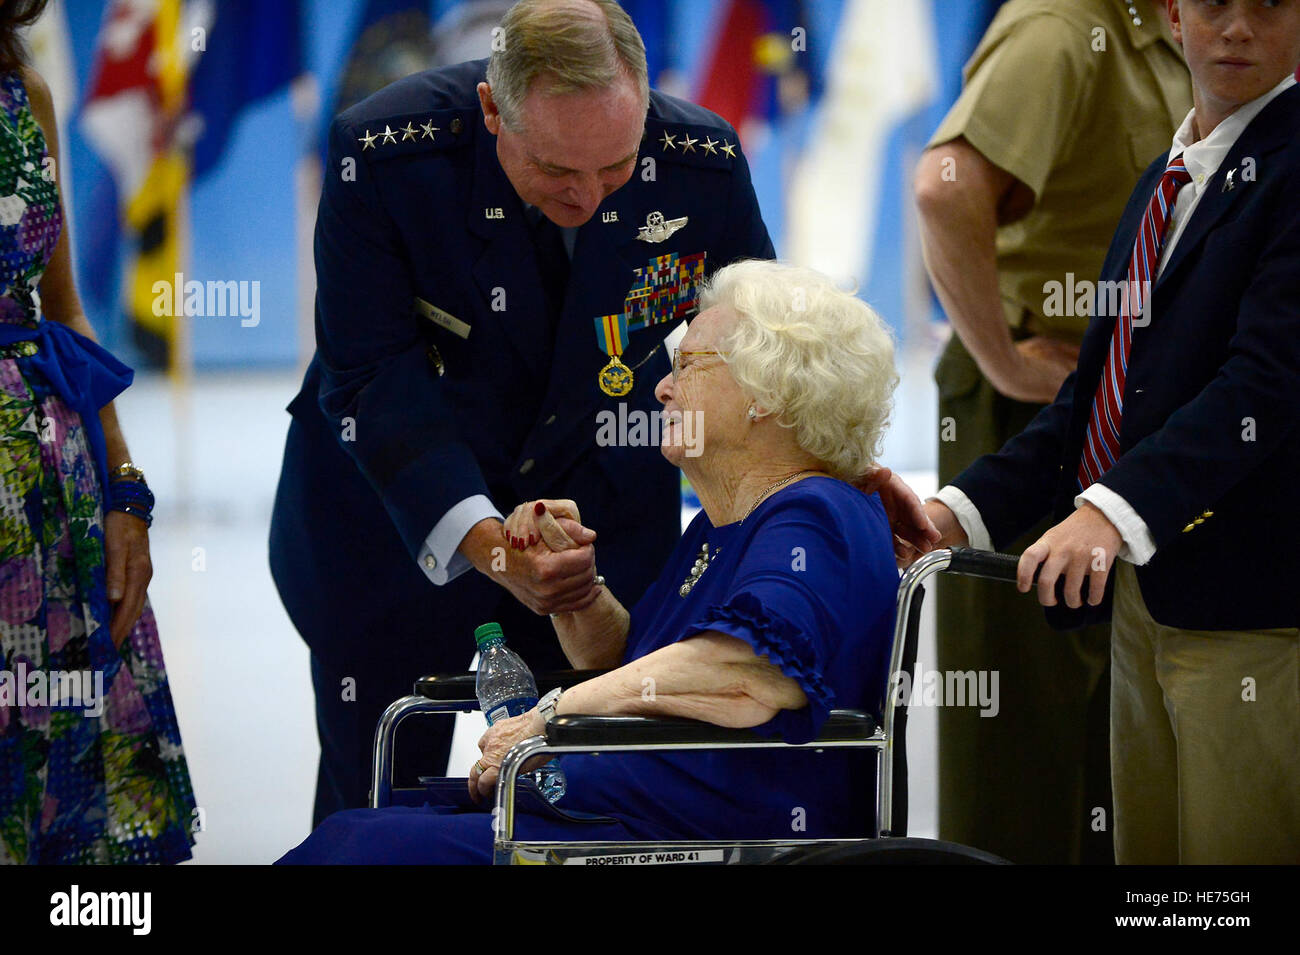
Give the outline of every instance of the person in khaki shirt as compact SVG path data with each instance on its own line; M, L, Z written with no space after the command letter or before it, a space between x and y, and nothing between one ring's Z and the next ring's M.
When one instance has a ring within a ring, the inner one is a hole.
M944 485L975 458L998 449L1051 401L1075 363L1089 315L1087 289L1095 283L1116 223L1140 174L1166 146L1191 104L1190 78L1161 3L1138 0L1012 0L1002 7L965 68L965 87L918 163L915 188L927 269L955 332L935 370L939 389L939 484ZM1108 727L1108 629L1099 626L1062 635L1047 628L1040 608L1005 585L955 577L938 588L938 669L999 671L999 716L983 719L977 707L943 707L939 712L939 833L941 838L976 846L1021 863L1112 862ZM1023 550L1047 528L1034 528L1011 549Z

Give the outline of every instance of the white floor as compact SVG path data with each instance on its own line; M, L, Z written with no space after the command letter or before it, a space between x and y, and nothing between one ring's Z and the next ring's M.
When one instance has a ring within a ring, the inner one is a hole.
M266 535L289 416L283 410L299 382L292 372L204 374L183 394L164 379L143 376L117 403L133 459L145 469L159 500L151 538L154 576L149 592L157 615L184 742L204 825L195 854L196 863L265 863L274 860L308 834L318 752L307 653L280 604L268 570ZM933 387L929 382L930 355L903 356L904 383L884 461L902 469L925 459L934 437ZM935 771L935 711L918 708L910 719L911 831L917 835L934 835ZM481 717L462 717L450 769L462 775L475 755ZM934 473L922 467L904 474L920 494L933 491ZM925 615L918 658L933 661L933 616Z

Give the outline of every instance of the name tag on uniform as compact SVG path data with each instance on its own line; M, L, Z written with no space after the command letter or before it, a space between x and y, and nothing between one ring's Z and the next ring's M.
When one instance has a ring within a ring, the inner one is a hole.
M455 317L446 311L435 306L419 297L415 297L414 301L417 312L424 317L462 338L467 339L471 331L471 326Z

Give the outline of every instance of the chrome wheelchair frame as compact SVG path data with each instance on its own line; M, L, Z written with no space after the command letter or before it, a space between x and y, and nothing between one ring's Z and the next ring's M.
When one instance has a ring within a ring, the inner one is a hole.
M888 684L882 697L881 720L857 710L833 710L817 739L805 744L790 744L743 729L729 729L694 720L621 716L560 716L553 719L545 735L522 740L507 753L501 765L494 810L494 864L656 864L794 862L811 854L863 847L872 851L905 848L909 861L1003 862L995 856L958 846L963 858L940 859L951 851L931 840L906 839L906 783L905 708L895 705L892 676L914 667L924 580L941 572L1014 582L1019 557L963 548L937 550L918 559L900 578ZM535 756L570 753L738 749L873 749L876 754L876 787L873 838L642 842L528 842L515 839L516 783L525 764ZM370 807L381 808L391 804L394 739L398 725L410 715L463 712L478 709L473 673L420 678L413 694L394 701L379 719L374 740ZM536 675L540 694L555 686L570 686L608 671L580 670ZM895 774L902 777L901 801L895 798Z

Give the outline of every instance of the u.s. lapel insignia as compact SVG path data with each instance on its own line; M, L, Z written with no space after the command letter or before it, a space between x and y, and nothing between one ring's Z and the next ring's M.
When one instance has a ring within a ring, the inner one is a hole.
M1235 168L1228 170L1222 191L1225 192L1232 191L1235 187L1234 176L1235 178Z
M638 227L638 234L635 239L649 243L659 243L666 240L688 223L688 216L666 220L661 212L656 211L647 215L646 225Z

